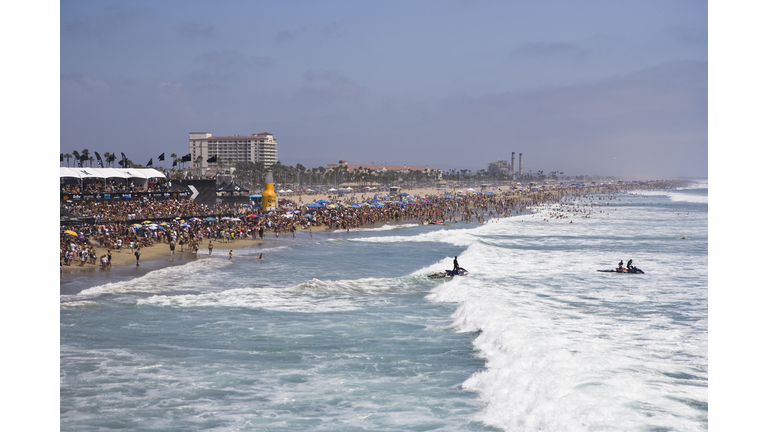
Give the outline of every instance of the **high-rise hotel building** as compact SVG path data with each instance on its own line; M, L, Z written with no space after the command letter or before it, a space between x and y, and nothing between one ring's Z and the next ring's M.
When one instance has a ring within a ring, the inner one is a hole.
M202 156L201 168L228 166L238 162L263 162L265 166L270 166L277 162L277 143L272 134L264 132L247 136L228 136L218 137L206 132L189 132L189 146L192 162L196 161L198 156ZM216 162L206 162L215 155L218 157Z

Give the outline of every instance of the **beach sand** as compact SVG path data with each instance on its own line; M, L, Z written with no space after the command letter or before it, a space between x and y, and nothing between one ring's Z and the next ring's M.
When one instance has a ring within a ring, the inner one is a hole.
M169 245L166 243L159 243L150 247L140 249L140 264L149 261L161 260L170 262L171 254ZM99 260L101 256L107 253L107 249L102 247L95 247L97 259L97 265L87 264L81 267L79 259L73 260L71 266L62 266L62 272L67 273L82 271L91 271L94 269L102 267ZM136 266L136 259L132 251L125 247L120 253L112 249L112 266ZM246 239L242 240L238 240L229 243L213 241L213 248L216 250L236 250L245 247L264 243L263 241ZM185 248L185 252L181 252L179 246L176 247L175 257L179 259L191 259L195 258L195 254ZM196 255L202 256L208 254L208 242L205 240Z

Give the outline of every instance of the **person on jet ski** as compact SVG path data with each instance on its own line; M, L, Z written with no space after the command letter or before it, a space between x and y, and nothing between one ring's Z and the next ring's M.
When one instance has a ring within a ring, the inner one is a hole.
M627 269L631 271L634 267L632 265L632 259L630 259L627 263Z
M624 265L623 260L624 259L620 260L619 264L618 265L618 271L620 271L620 272L624 270L623 265Z
M457 274L460 268L457 260L457 256L454 257L453 266L453 271Z

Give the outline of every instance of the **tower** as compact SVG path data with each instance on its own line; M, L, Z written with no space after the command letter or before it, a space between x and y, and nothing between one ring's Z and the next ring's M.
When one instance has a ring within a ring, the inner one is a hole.
M512 180L515 180L515 170L514 166L515 162L515 152L512 152L511 155L511 160L510 171Z

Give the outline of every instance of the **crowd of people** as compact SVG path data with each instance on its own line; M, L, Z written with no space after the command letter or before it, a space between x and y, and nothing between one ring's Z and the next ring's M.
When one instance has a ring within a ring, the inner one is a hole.
M108 253L98 258L103 266L109 266L112 252L121 253L128 248L129 253L161 243L167 244L172 250L196 252L206 243L219 242L228 243L246 239L262 239L272 233L277 239L282 235L295 236L298 230L335 230L346 230L395 222L438 223L485 223L488 219L506 217L521 213L530 207L551 205L562 201L563 197L576 198L597 192L587 188L582 190L564 189L548 191L512 190L490 194L468 194L445 197L434 195L402 201L369 201L360 206L352 206L354 198L338 198L323 207L313 208L294 204L282 207L279 211L263 212L236 204L209 206L199 204L191 200L137 200L116 202L92 201L62 203L62 211L78 216L90 222L72 225L62 225L61 246L62 265L74 265L96 264L95 246L106 248ZM626 190L626 186L601 187L599 193L610 194ZM665 187L665 184L654 184L654 188Z

